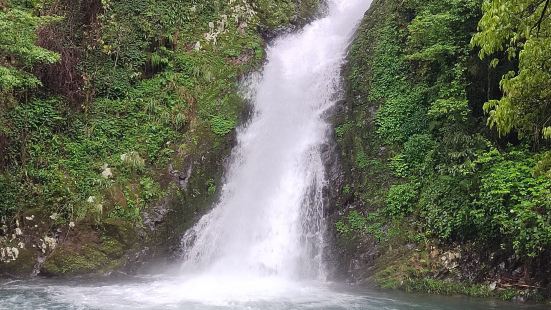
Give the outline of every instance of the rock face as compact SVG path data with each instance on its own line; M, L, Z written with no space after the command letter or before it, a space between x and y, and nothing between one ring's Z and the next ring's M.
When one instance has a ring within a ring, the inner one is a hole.
M349 77L351 72L359 67L365 68L367 60L371 57L369 43L367 49L363 45L359 51L357 46L352 46L348 56L348 62L343 68L343 74L345 82L344 100L338 103L330 118L331 122L336 129L331 137L330 154L325 161L328 173L328 206L327 210L328 226L328 239L331 244L328 259L332 267L329 275L334 278L356 283L367 283L373 274L380 252L378 243L371 236L360 236L350 240L340 237L336 229L336 222L351 210L364 208L375 209L377 205L367 206L353 195L363 184L364 175L355 167L354 154L357 143L371 142L365 148L373 150L376 156L384 156L385 148L379 146L373 138L365 139L366 135L375 137L374 124L374 117L378 107L377 103L365 102L367 95L356 90L351 87ZM355 41L369 42L376 39L370 31L379 22L377 16L384 14L386 9L384 1L374 1L358 30ZM356 132L343 136L339 129L351 122L359 122L365 125L367 132ZM362 55L354 55L355 50ZM359 77L366 81L368 77ZM374 178L373 182L380 181Z
M126 244L118 240L128 237L132 238L132 233L131 228L123 227L124 223L112 223L105 226L106 229L117 230L110 232L115 235L119 235L117 239L107 237L104 234L100 240L96 231L92 230L88 232L80 231L78 236L73 237L59 245L56 249L51 252L39 266L39 274L47 276L71 276L95 273L107 273L121 265L125 251L132 245L132 240L127 240Z
M342 262L340 261L339 250L337 243L336 235L333 229L335 220L335 215L338 210L336 203L340 194L339 190L340 186L334 186L342 183L342 169L339 163L337 145L335 141L334 136L330 135L327 143L322 146L322 160L325 166L326 178L329 185L325 189L323 193L324 197L325 216L328 224L328 228L323 239L327 241L323 252L326 269L330 277L337 279L343 274L342 270Z

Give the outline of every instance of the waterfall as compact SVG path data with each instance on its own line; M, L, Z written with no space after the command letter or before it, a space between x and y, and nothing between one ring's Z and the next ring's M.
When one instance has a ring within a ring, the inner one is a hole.
M311 23L298 32L281 37L267 48L267 62L262 72L251 76L247 85L254 111L251 120L238 129L237 140L226 175L220 199L216 206L183 236L182 243L184 256L183 269L188 272L238 278L251 277L275 277L289 279L324 280L322 255L324 226L322 189L326 186L324 167L319 147L326 141L330 128L323 115L339 99L340 83L340 72L348 46L357 24L371 3L367 0L329 0L327 15Z

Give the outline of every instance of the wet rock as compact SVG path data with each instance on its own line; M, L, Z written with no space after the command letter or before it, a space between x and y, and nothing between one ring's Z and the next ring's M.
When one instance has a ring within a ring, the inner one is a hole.
M169 165L168 170L169 175L173 178L182 190L186 190L188 186L190 178L192 174L193 170L193 164L191 161L187 166L187 167L183 169L185 171L175 170L172 164Z
M108 179L113 177L113 173L111 168L106 164L102 167L102 170L101 174L104 179Z
M518 302L522 303L526 302L526 297L524 296L519 295L514 297L513 297L511 301L516 302Z
M517 277L523 274L524 270L524 268L523 267L519 267L517 268L512 272L513 276Z
M164 222L166 216L169 211L169 209L166 204L166 201L156 206L143 212L142 216L143 220L143 224L151 231L155 230L158 225Z
M21 249L21 248L17 250L17 259L3 262L0 262L0 276L25 276L31 274L35 263L35 259L33 251L30 249Z

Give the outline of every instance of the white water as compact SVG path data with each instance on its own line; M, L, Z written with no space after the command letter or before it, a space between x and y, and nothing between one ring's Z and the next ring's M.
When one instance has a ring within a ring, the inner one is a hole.
M231 283L239 283L241 279L264 279L268 277L280 279L323 279L323 269L322 252L324 231L322 190L325 185L325 174L319 147L325 141L329 128L324 119L324 112L336 102L340 84L340 71L347 49L355 28L370 4L369 0L331 0L327 16L305 27L303 31L280 38L269 47L267 53L267 63L260 77L253 78L249 87L255 113L250 123L238 131L238 141L218 205L198 222L183 238L185 257L184 267L186 271L200 272L202 276L213 275L213 280L219 282L219 277L228 277Z

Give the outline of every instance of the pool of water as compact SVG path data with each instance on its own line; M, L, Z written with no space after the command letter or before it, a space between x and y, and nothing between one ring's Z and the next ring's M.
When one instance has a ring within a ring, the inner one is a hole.
M68 280L64 281L41 279L21 281L7 281L0 283L0 309L137 309L180 309L184 310L235 309L251 310L318 309L390 309L443 309L448 310L481 309L548 309L548 307L535 305L525 305L489 300L460 297L431 296L353 287L328 283L293 282L275 278L245 278L241 279L198 276L189 278L183 277L170 277L164 276L154 276L138 277L122 280Z

